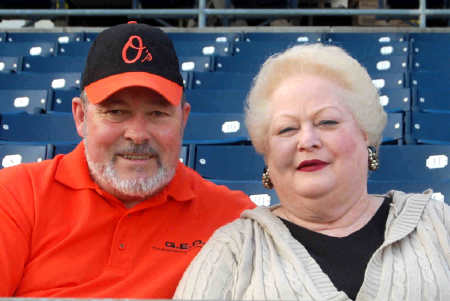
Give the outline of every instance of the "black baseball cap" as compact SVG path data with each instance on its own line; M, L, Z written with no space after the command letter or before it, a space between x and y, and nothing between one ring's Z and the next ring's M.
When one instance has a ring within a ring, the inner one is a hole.
M101 102L119 90L134 86L144 87L154 90L174 105L179 105L183 90L183 80L179 70L179 65L177 56L171 40L161 29L144 24L138 24L134 21L106 29L98 35L90 48L82 78L81 88L85 90L90 102L95 104Z

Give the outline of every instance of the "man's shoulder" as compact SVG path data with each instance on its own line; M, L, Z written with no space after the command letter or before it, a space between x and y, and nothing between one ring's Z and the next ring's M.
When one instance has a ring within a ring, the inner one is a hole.
M22 185L24 180L31 179L39 180L49 175L49 173L53 174L58 165L58 163L63 155L59 155L53 159L30 163L24 163L9 167L1 169L0 172L0 184L6 184L11 185L15 183Z

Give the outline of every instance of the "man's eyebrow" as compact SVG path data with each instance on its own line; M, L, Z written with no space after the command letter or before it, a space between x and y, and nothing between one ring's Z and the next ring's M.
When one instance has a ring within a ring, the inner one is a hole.
M107 99L99 104L101 106L120 105L121 105L125 103L123 100L115 98L110 98L112 99Z

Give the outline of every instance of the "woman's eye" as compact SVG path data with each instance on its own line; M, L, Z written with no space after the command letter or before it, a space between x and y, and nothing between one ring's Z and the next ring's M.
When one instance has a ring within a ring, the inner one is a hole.
M334 125L338 124L338 122L334 120L321 120L319 123L319 125Z
M295 129L291 127L286 127L288 128L284 128L279 131L279 134L283 134L293 130Z

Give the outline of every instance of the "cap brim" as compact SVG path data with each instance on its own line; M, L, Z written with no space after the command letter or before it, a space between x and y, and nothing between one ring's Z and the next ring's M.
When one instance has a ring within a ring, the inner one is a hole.
M169 102L173 105L179 105L182 95L183 87L163 77L153 74L145 72L127 72L109 76L94 82L85 87L85 91L90 102L96 104L101 102L116 92L125 88L132 87L144 87L153 90L161 95Z

